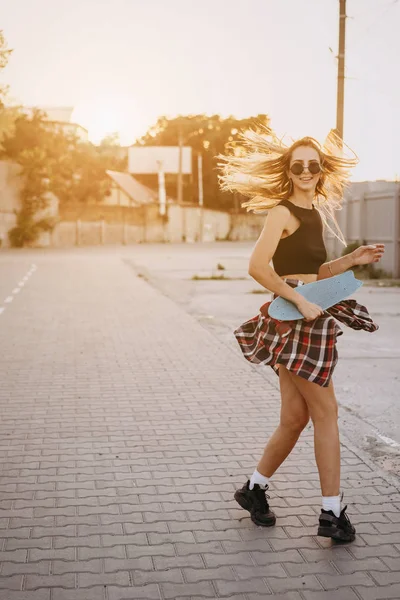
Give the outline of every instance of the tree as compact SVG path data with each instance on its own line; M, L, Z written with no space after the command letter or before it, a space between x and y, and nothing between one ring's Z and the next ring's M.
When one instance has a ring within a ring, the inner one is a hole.
M45 113L35 109L30 115L25 114L17 107L5 107L4 102L6 88L0 88L0 159L10 160L19 163L24 184L21 193L21 208L17 213L17 225L8 233L13 246L20 246L34 242L41 231L50 229L54 224L47 218L38 215L48 206L50 192L56 196L60 203L74 202L89 203L101 203L111 192L111 181L105 172L109 169L125 170L127 159L119 150L118 140L114 135L106 139L97 147L92 144L81 142L77 136L65 130L61 124L47 121ZM5 67L12 51L8 49L2 31L0 31L0 70Z
M6 106L0 104L0 145L5 135L12 135L15 128L15 124L16 120L21 114L21 108L18 106Z
M38 219L36 214L47 207L49 192L53 193L61 203L77 202L84 203L101 203L111 190L111 182L106 173L107 169L125 169L126 160L114 156L107 146L97 147L90 143L82 142L73 134L64 132L62 125L46 121L44 113L37 110L30 115L23 114L15 120L15 128L12 134L4 134L0 158L13 161L20 165L24 184L21 194L22 206L17 215L17 224L9 234L12 244L20 246L34 242L41 231L50 229L54 224L47 218Z
M13 50L7 48L7 44L4 37L2 29L0 31L0 70L6 67L10 56ZM3 105L3 101L8 89L7 86L0 86L0 109Z
M113 148L118 147L120 146L120 142L119 133L117 132L112 132L114 133L107 134L100 142L99 146L102 148Z
M5 102L7 98L8 86L0 86L0 143L5 133L11 133L13 129L16 119L20 113L19 107L13 106L6 106ZM2 30L0 32L0 70L5 68L12 52L12 50L8 49Z
M184 199L194 202L198 202L197 161L197 156L200 152L203 157L203 172L204 202L205 206L222 210L230 210L233 206L233 194L221 191L218 184L217 161L217 156L226 152L226 144L239 141L239 132L246 129L269 124L269 119L267 115L263 114L243 119L237 119L232 116L224 118L218 115L197 115L181 116L171 119L164 116L160 117L144 136L137 141L137 145L156 145L177 146L182 135L183 144L192 147L194 161L192 178L184 177ZM168 176L166 180L167 192L171 197L177 198L176 181L176 176ZM138 176L140 180L149 185L156 186L156 177L150 176Z

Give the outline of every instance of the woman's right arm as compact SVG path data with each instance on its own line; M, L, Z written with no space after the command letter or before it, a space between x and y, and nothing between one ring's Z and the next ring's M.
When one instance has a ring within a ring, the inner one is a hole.
M306 320L313 320L322 314L323 310L319 306L307 301L293 288L281 279L280 277L270 265L273 256L283 232L287 226L290 216L290 212L287 207L278 205L269 211L262 231L250 258L248 273L260 284L275 294L284 298L295 304Z

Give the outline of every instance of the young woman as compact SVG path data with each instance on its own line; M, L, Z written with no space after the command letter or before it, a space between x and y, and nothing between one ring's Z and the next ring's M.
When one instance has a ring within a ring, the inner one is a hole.
M345 244L333 212L340 206L344 187L348 181L349 169L358 161L343 157L339 139L332 132L323 147L313 138L306 137L286 148L269 130L265 136L253 131L242 135L244 146L230 156L222 157L220 181L223 189L239 192L252 198L241 205L255 212L268 211L263 230L250 257L249 274L265 288L295 304L304 318L297 321L277 322L268 315L268 303L261 307L259 314L242 325L234 332L246 360L271 366L279 377L281 396L280 423L268 443L254 473L244 486L235 493L235 500L249 512L254 523L263 526L275 525L276 517L269 507L266 494L271 477L293 449L301 433L311 418L314 428L314 446L322 494L322 506L317 534L340 541L353 541L356 533L346 513L347 506L341 508L340 485L340 447L338 425L338 408L331 375L337 362L336 338L343 332L333 317L354 329L374 331L379 327L370 319L366 308L351 299L340 302L326 311L306 300L296 290L297 286L337 275L355 266L379 261L384 251L384 244L361 246L348 255L328 262L323 236L323 228L328 228Z

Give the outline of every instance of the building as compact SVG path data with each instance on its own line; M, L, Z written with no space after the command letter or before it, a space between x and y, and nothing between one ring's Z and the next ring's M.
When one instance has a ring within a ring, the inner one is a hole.
M144 185L128 173L108 170L107 173L112 181L111 195L104 199L104 204L136 207L150 204L154 204L158 202L158 193L150 188ZM168 203L173 203L172 199L168 199Z

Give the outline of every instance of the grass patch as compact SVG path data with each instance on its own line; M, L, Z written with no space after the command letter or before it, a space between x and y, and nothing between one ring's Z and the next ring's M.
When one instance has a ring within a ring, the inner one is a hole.
M398 279L364 279L363 282L365 286L378 287L400 287L400 280Z
M254 294L268 294L273 293L267 289L254 289L247 293Z
M244 277L232 277L226 276L223 274L219 275L203 276L196 275L193 275L191 279L191 280L196 281L202 281L217 280L222 281L220 280L226 281L231 280L229 281L236 280L245 280L248 278Z

